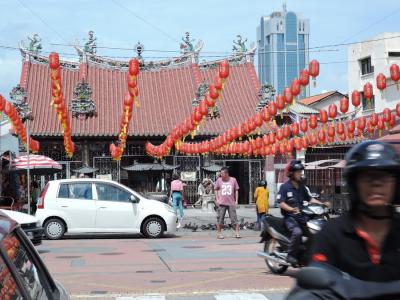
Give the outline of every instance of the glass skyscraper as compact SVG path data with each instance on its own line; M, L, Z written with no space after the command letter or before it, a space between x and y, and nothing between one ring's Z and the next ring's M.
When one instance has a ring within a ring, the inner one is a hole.
M277 93L281 93L286 86L290 87L292 80L299 77L300 70L308 68L309 58L308 47L309 49L309 19L305 19L293 12L287 11L285 4L282 12L274 12L269 16L263 16L257 29L258 57L258 74L261 84L268 83L272 84L275 88ZM309 86L300 93L300 98L304 98L309 96Z

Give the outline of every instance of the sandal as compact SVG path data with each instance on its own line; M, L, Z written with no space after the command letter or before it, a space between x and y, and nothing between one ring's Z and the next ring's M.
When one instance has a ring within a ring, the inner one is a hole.
M236 234L236 239L241 239L242 237L238 234L237 236Z
M224 236L220 233L221 234L217 234L217 239L224 239Z

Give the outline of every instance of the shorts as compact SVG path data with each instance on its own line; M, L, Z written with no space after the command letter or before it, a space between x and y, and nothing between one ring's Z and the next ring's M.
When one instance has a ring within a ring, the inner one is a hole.
M224 220L226 213L227 210L231 221L231 225L233 226L238 224L237 216L236 212L236 208L235 206L219 205L218 210L218 224L222 225L223 223L224 225Z

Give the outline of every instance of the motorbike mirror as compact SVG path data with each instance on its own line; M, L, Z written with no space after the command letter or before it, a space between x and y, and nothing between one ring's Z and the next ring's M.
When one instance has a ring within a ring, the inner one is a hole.
M325 270L321 268L313 267L306 267L308 268L303 268L296 276L298 286L305 289L325 289L332 285L332 281L331 278Z

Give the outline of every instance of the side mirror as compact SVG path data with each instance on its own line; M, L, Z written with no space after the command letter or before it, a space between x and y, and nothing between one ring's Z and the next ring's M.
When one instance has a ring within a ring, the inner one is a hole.
M133 195L131 195L129 201L132 203L139 203L139 199L137 198Z

